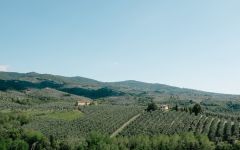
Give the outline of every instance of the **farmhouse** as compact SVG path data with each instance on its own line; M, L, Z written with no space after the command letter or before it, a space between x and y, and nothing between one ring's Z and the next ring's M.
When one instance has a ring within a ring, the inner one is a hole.
M169 110L169 106L164 104L162 104L161 106L160 104L160 108L162 111L166 111Z
M78 102L77 100L76 106L86 106L91 104L91 102L86 100L79 100Z

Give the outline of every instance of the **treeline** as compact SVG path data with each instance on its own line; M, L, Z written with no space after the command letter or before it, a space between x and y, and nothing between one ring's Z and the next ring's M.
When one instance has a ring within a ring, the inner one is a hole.
M111 96L119 96L124 94L125 93L117 92L109 88L103 87L105 88L95 89L97 90L92 89L76 88L66 88L58 89L64 92L70 93L76 95L82 96L94 99L106 97Z
M70 94L74 94L79 96L83 96L94 99L106 97L111 96L120 96L124 94L123 92L118 92L109 88L105 87L97 89L90 89L77 87L69 88L64 87L64 84L60 84L53 81L43 81L38 83L34 83L25 81L15 80L0 80L0 91L4 91L11 90L21 91L26 90L30 88L38 89L51 88L61 91L66 92ZM33 96L34 98L38 98L37 96Z
M65 149L72 150L70 149L92 150L161 150L183 150L190 149L209 150L213 150L216 148L214 143L209 141L209 140L206 136L202 135L195 136L193 133L186 133L178 135L177 134L169 136L165 135L153 136L140 135L138 136L124 137L108 138L110 137L97 133L91 133L81 145L74 147L68 146L70 145L65 144Z
M30 149L34 147L38 148L39 150L45 148L48 142L48 139L41 133L37 131L31 130L26 130L22 128L23 125L29 123L30 119L27 115L21 114L15 112L13 113L0 113L0 150L26 150Z
M172 108L172 110L185 112L189 112L190 114L194 113L193 114L197 115L203 112L203 110L200 104L196 104L192 107L183 107L179 108L177 104L176 106Z
M3 150L31 150L29 149L40 150L44 149L51 150L240 150L240 141L232 144L221 142L216 144L213 142L209 141L208 137L204 135L195 135L191 132L178 135L177 134L169 136L166 135L150 136L143 135L127 137L119 137L111 138L108 136L96 132L92 132L86 139L82 141L77 144L71 144L65 141L59 142L55 141L54 137L50 135L49 141L41 135L36 133L27 135L30 137L26 138L13 140L11 139L6 139L0 138L0 149Z
M59 88L63 86L63 84L59 84L54 82L55 81L43 81L38 83L34 83L25 81L17 80L0 80L0 90L2 91L11 90L15 90L19 91L29 89L27 88L31 88L42 89L47 87L51 88L55 88L55 89Z
M77 149L88 150L239 150L240 148L240 142L238 142L231 144L223 142L217 143L217 144L213 142L210 141L207 136L203 135L195 135L191 132L187 132L189 133L176 134L168 136L169 135L164 135L152 136L142 135L126 137L120 137L112 138L112 139L107 136L97 133L91 133L90 135L83 144L77 147L75 148ZM73 147L69 146L68 148L69 150L74 149Z

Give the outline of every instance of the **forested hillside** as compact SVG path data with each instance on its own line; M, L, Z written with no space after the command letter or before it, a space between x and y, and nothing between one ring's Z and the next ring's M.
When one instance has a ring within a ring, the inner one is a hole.
M115 82L107 83L81 77L66 77L48 74L26 73L0 72L0 90L2 91L13 90L21 92L28 89L34 89L53 88L53 89L81 96L83 96L95 99L109 97L114 96L129 95L137 97L141 96L149 97L161 101L170 99L175 100L191 100L200 102L206 100L230 101L240 100L240 95L232 95L212 93L194 90L174 87L166 85L160 84L154 84L135 81L131 81Z

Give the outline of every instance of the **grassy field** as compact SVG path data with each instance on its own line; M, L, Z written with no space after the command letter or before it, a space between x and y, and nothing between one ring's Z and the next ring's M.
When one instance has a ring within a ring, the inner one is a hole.
M80 118L83 114L79 111L75 110L71 111L60 111L62 112L57 111L51 112L41 117L45 117L49 119L62 120L69 121Z
M18 110L14 112L15 113L22 114L29 117L31 120L46 119L59 120L68 121L72 121L72 120L80 118L84 114L80 111L76 110L71 110L69 111L65 110L61 111L57 110L47 110L33 109L29 109L27 110ZM13 113L11 110L7 109L3 110L0 111L0 112L5 113Z

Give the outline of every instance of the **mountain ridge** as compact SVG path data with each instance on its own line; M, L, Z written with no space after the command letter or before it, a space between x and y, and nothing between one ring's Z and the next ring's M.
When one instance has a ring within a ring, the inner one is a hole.
M240 95L226 94L207 92L198 90L183 88L156 83L148 83L134 80L130 80L115 82L103 82L83 77L76 76L74 77L66 77L58 75L45 74L41 74L33 72L27 73L5 72L0 72L0 91L5 92L10 90L21 92L23 93L27 90L36 89L40 90L46 88L51 88L58 91L67 93L72 95L81 96L92 99L102 99L117 102L124 101L130 103L140 102L144 102L153 100L161 102L166 101L176 101L183 100L200 102L213 100L222 101L240 101ZM50 95L49 99L52 97ZM54 94L57 95L57 93ZM61 97L58 98L61 99Z
M147 87L151 86L153 91L154 91L154 87L157 88L159 88L156 86L159 86L167 88L176 88L184 90L188 90L201 92L214 94L231 95L236 96L240 96L240 94L232 94L216 92L211 92L203 90L194 89L190 88L184 88L170 85L158 83L153 83L140 81L134 80L128 80L109 82L105 82L85 77L77 76L67 76L48 74L43 74L35 72L22 73L14 72L0 72L0 79L5 80L21 80L25 81L23 77L37 77L35 76L41 77L44 79L48 79L50 77L49 79L53 79L52 77L57 78L59 78L58 80L54 80L55 82L61 79L63 84L66 79L67 79L71 81L71 82L68 81L67 83L84 84L94 84L103 86L106 85L106 86L111 85L109 86L118 84L122 86L128 86L132 88L132 87L141 85L142 86L149 86ZM147 90L146 89L145 87L144 88L143 90Z

